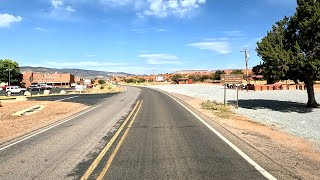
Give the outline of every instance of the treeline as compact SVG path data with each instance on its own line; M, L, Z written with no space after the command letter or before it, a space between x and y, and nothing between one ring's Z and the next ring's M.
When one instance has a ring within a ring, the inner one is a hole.
M172 81L178 82L176 81L180 78L187 78L191 79L196 82L203 82L207 80L218 81L220 80L220 76L223 74L226 74L225 71L217 70L216 72L209 75L203 74L205 75L198 74L194 74L185 76L180 74L175 74L172 78L171 77ZM240 69L236 69L231 72L231 74L243 74L242 70Z

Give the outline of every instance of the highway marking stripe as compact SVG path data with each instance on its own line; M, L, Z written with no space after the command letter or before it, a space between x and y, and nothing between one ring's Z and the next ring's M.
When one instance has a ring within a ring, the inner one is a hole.
M65 100L72 99L80 96L71 96L73 97L63 98L64 99L55 100L55 102L59 102Z
M115 157L121 146L129 131L139 112L143 102L142 100L141 102L138 109L135 114L128 126L126 130L120 140L112 153L109 158L106 164L103 169L100 173L97 178L97 180L102 180L105 175L110 167Z
M234 150L250 164L266 178L269 180L275 180L277 179L273 176L263 168L247 155L240 149L226 138L220 133L216 130L200 117L187 107L175 98L169 94L165 92L161 91L158 91L165 94L170 97L178 103L192 114L207 127L221 139L227 144Z
M30 135L24 138L10 144L0 148L0 152L1 151L10 147L21 142L31 138L44 132L49 130L62 124L67 122L84 114L99 107L103 105L104 102L102 102L102 103L91 108L87 109L84 111L65 120L53 125L46 128L36 133Z
M83 176L82 175L81 180L87 180L98 165L107 152L113 144L114 142L117 138L127 123L130 119L134 112L137 108L140 102L140 107L141 105L140 101L138 101L135 106L126 119L118 130L115 134L110 140L91 165L87 170Z

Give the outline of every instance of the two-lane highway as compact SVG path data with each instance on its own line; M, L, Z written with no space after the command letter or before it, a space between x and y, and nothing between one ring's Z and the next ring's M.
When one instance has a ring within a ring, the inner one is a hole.
M0 179L125 179L229 179L256 179L273 179L275 178L238 149L202 121L177 101L165 94L148 88L136 88L128 87L127 91L111 97L108 101L101 104L94 109L72 120L4 150L0 151ZM114 128L119 119L122 122Z
M264 171L260 172L251 164L241 156L224 141L215 134L192 114L182 106L170 97L160 92L142 87L141 105L142 107L136 111L136 117L133 117L132 122L125 127L128 133L124 132L122 138L118 137L119 141L111 151L111 152L102 159L96 171L92 171L92 175L84 174L83 179L122 179L224 179L241 179L245 180L250 179L273 179L271 175Z

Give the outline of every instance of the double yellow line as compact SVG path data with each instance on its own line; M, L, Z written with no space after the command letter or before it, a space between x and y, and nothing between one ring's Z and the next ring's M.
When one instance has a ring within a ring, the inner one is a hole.
M139 112L142 105L143 101L138 101L135 106L133 110L130 113L124 122L115 134L108 143L103 149L85 173L81 178L81 180L87 180L96 168L100 162L107 152L111 147L126 125L131 118L133 114L134 114L134 115L126 130L121 138L119 142L110 156L106 164L102 170L97 178L98 179L103 179L104 176L108 170L111 165L111 164L122 144L129 131ZM136 110L137 108L137 112Z

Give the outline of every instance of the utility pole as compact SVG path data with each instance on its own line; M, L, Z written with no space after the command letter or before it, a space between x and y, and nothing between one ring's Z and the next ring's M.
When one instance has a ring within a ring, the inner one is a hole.
M153 80L154 83L156 80L155 75L155 71L157 70L152 70L153 74L152 76Z
M250 51L246 49L244 51L240 51L240 52L244 52L245 56L246 70L246 74L247 88L247 92L249 88L248 87L249 82L248 73L248 67L249 53Z
M8 69L10 68L6 69L7 72L8 70L8 76L9 74L8 81L8 86L11 86L11 76L10 71L13 69Z

